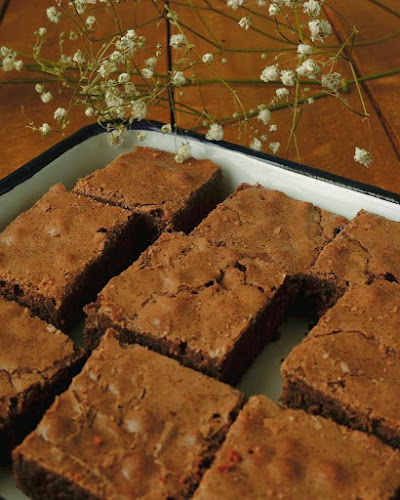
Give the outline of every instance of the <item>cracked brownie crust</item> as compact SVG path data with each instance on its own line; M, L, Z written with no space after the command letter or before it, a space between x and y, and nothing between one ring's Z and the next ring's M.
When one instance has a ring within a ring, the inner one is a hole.
M85 307L88 316L84 334L88 347L93 348L106 328L113 326L119 331L121 340L125 342L138 342L166 355L174 357L184 364L217 378L236 382L266 342L270 340L281 321L291 293L286 286L286 277L275 265L257 258L251 259L234 249L214 246L206 238L199 236L187 236L181 233L170 234L166 233L129 268L119 276L110 281L100 294L96 302Z
M330 244L326 246L319 256L307 280L307 290L316 303L317 309L321 314L331 307L349 286L356 284L369 284L376 277L382 277L390 281L400 282L400 223L390 221L383 217L365 212L361 210L357 215Z
M206 473L194 496L194 500L235 500L243 498L259 499L306 500L334 500L341 498L348 500L388 500L400 498L400 453L383 444L376 438L338 425L331 421L299 411L280 407L263 396L255 396L250 399L230 429L224 443L211 467Z
M121 346L111 331L104 336L100 345L89 359L80 375L75 378L67 392L57 398L38 427L14 452L14 469L18 485L33 499L50 500L66 498L108 500L139 499L180 499L189 498L223 440L243 401L242 395L230 387L180 365L176 362L139 346Z
M0 299L0 457L0 462L7 460L11 448L21 441L24 436L33 429L56 394L66 389L73 375L78 372L83 362L83 353L75 347L68 337L54 327L37 318L31 316L29 310L14 303Z
M0 235L0 294L30 308L34 314L59 327L68 327L81 316L83 305L93 299L95 295L113 275L118 273L132 261L143 245L142 234L134 216L126 210L101 204L67 191L61 184L57 184L28 210L12 222Z
M398 361L400 357L400 285L380 279L369 285L358 285L346 292L333 308L326 313L304 341L294 349L282 365L283 387L282 399L286 404L324 415L350 427L374 434L394 447L400 447L400 401L397 396L400 392L400 366Z
M216 245L232 248L251 258L257 258L271 262L294 278L301 278L309 270L326 244L331 241L348 221L344 218L321 209L311 203L295 200L278 191L270 191L259 185L242 184L235 192L222 203L194 230L192 234L204 236Z
M191 158L179 165L174 159L174 154L145 147L137 147L131 152L119 156L105 168L98 170L77 182L74 191L80 194L94 198L100 201L128 209L144 217L154 232L156 236L165 230L183 231L188 232L220 201L220 183L222 176L220 168L209 160L198 160Z

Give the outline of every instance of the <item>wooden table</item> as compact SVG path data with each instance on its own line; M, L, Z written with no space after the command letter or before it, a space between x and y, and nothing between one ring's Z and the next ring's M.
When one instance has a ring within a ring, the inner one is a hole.
M369 112L372 131L372 150L374 162L368 169L352 161L355 145L366 146L368 134L359 117L345 110L334 97L326 97L316 104L305 107L298 135L301 146L301 161L305 164L393 191L400 192L400 73L395 72L392 76L369 81L363 84L364 95ZM4 177L61 139L61 135L53 134L43 139L26 127L28 119L40 124L50 119L32 83L17 83L0 86L0 124L2 132L0 136L0 178ZM44 24L54 32L55 25L49 25L46 19L45 9L51 2L44 3L40 0L0 0L0 10L3 14L0 29L0 44L29 53L34 39L33 31ZM330 0L334 7L359 29L361 41L384 38L389 34L400 30L400 8L397 0L372 0ZM355 48L355 66L358 74L373 74L387 70L400 68L400 37L396 36L374 45L366 45ZM209 19L218 38L237 46L257 42L255 34L234 29L225 19ZM254 68L260 67L260 56L232 54L226 67L231 79L255 74ZM210 85L202 89L203 100L214 110L222 114L231 114L232 106L222 88ZM274 112L272 121L278 125L278 131L268 139L286 144L291 112L287 109ZM183 2L171 2L180 19L195 26L201 32L193 13ZM154 25L145 26L140 32L154 39L155 32L160 42L166 44L168 37L165 21L161 21L156 31ZM144 23L154 15L154 8L149 0L143 0L137 12L136 22ZM71 124L67 130L68 135L92 121L75 109L71 114ZM260 87L249 84L237 86L245 97L245 103L251 104L260 93ZM344 22L330 10L326 10L334 29L339 42L344 40ZM198 93L186 88L181 101L193 107L200 107ZM157 108L152 111L150 118L170 122L170 112L166 109ZM57 87L49 87L55 95L52 105L51 112L58 106L66 106L66 96L57 94ZM346 95L349 103L359 108L359 102L354 85ZM194 125L190 116L178 113L179 124L184 127ZM57 51L58 39L57 34L49 34L49 51ZM226 130L226 138L233 142L241 142L236 133ZM201 51L206 51L207 47L201 37L196 37L196 47ZM24 71L12 78L32 78L33 74ZM164 72L168 70L168 59L165 54L163 65ZM290 147L288 157L296 160L295 151ZM11 75L2 72L0 82Z

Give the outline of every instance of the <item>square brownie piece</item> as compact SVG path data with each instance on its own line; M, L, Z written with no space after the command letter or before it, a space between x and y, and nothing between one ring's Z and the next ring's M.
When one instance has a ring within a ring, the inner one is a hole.
M109 282L99 295L97 301L86 307L87 319L84 334L87 345L92 350L106 329L112 327L118 331L123 342L137 342L163 354L177 359L183 364L217 378L233 383L238 381L253 359L271 338L282 321L290 294L286 288L286 276L273 264L257 258L250 259L233 248L217 247L201 236L187 236L182 233L165 233L132 266Z
M361 210L356 216L332 242L324 248L314 265L307 281L307 293L312 296L316 304L316 308L320 315L333 305L350 285L370 283L375 277L382 277L390 281L400 282L400 223L391 221L383 217Z
M0 298L0 462L5 463L10 457L10 450L27 434L32 430L57 394L64 391L83 363L83 355L80 349L75 348L72 341L60 331L36 317L32 317L29 310L18 305Z
M331 421L311 415L299 410L292 410L276 405L263 396L253 396L247 403L230 430L210 469L206 472L193 498L199 500L273 499L354 500L389 500L398 498L400 485L400 453L383 444L376 438L338 425Z
M57 184L48 192L30 209L15 219L0 235L0 294L30 308L34 314L60 328L68 327L83 314L82 307L95 297L111 276L116 274L133 261L143 246L143 233L135 216L129 211L105 205L67 191L61 184Z
M38 426L13 453L15 474L18 486L32 499L71 498L109 500L115 499L152 498L178 499L189 498L223 440L243 401L242 394L228 386L182 366L173 360L136 345L121 346L111 331L104 336L100 345L92 354L81 373L73 381L69 389L57 399Z
M283 389L282 400L290 406L321 414L353 428L374 434L394 447L400 447L400 333L400 284L379 279L368 285L358 285L348 290L338 301L335 306L326 313L304 341L293 350L282 365Z
M209 160L198 160L191 158L180 164L174 160L174 154L167 152L145 147L137 147L131 152L119 156L105 168L98 170L77 182L74 191L80 194L94 198L102 202L122 207L130 210L144 218L157 236L165 230L172 231L189 231L200 222L209 211L221 200L220 183L222 176L220 168Z
M291 277L294 285L299 285L325 245L331 241L347 222L345 218L326 211L308 202L304 202L293 199L281 192L269 190L260 185L241 184L236 191L223 202L194 230L193 234L205 236L216 245L233 248L252 258L257 258L273 262Z

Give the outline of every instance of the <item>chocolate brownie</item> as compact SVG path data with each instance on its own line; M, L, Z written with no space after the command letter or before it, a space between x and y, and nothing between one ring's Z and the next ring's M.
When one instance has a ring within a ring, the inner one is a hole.
M224 384L182 366L173 360L136 345L121 346L110 330L103 338L100 345L89 359L80 375L75 378L67 392L58 397L39 425L13 453L15 474L18 486L33 499L50 500L65 498L106 500L143 498L176 499L189 498L223 440L243 401L241 393Z
M179 165L174 159L174 154L145 147L136 147L132 152L121 155L106 167L97 171L78 181L74 189L77 193L95 198L97 200L126 208L144 217L153 229L156 236L165 230L183 231L188 232L220 201L220 191L219 186L222 176L220 168L208 160L197 160L192 157Z
M321 209L311 203L294 200L281 192L268 190L260 185L241 184L234 193L223 202L194 230L193 234L204 236L217 245L233 248L252 258L256 257L276 264L280 268L291 276L294 282L301 282L304 275L313 265L324 246L331 241L346 224L346 219Z
M375 281L370 285L358 285L348 290L332 309L326 313L304 341L294 349L282 365L283 387L282 399L286 404L324 415L353 428L375 434L384 441L395 447L400 447L400 358L400 285L380 279Z
M336 301L345 291L349 285L369 283L376 277L383 277L390 281L400 281L400 223L391 221L383 217L369 213L361 210L357 215L331 243L327 245L319 256L307 280L307 291L313 298L320 315L333 305Z
M107 328L112 327L119 331L121 340L125 342L137 342L178 360L183 364L217 378L233 383L238 381L253 359L271 338L282 321L290 293L286 289L285 275L272 264L257 258L250 259L233 248L216 247L200 236L187 236L182 233L165 233L135 263L119 276L112 279L99 295L97 301L87 306L85 310L88 316L84 333L88 348L94 348L100 336Z
M67 191L61 184L57 184L27 211L15 219L0 235L0 294L30 308L35 315L61 328L67 327L82 315L82 306L94 298L111 276L118 273L132 261L144 244L140 225L132 213L122 209L105 205Z
M226 439L210 469L206 472L193 500L235 500L239 499L324 500L386 500L399 498L400 488L400 452L385 445L374 437L338 425L331 421L308 414L300 410L292 410L276 405L263 396L253 396L248 402L229 431Z
M29 310L18 305L0 298L0 462L5 462L9 457L10 449L32 430L56 395L66 389L72 377L79 369L83 362L82 352L74 346L71 340L52 325L48 324L36 317L31 317Z

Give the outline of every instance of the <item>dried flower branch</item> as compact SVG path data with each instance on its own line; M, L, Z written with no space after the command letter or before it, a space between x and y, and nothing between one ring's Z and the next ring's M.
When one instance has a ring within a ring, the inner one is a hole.
M185 2L153 0L154 18L143 24L153 24L155 33L159 23L168 23L169 38L162 44L143 37L140 24L125 27L119 10L124 3L133 10L142 8L140 0L54 0L54 4L45 9L50 26L38 28L35 32L36 40L31 57L6 47L0 47L0 63L3 71L31 71L39 77L30 79L44 104L51 106L53 96L46 84L59 82L61 92L68 92L71 96L68 108L58 108L51 111L55 124L28 125L43 137L55 131L64 132L69 123L69 111L77 105L87 117L93 117L110 132L110 140L117 145L123 138L123 133L134 120L145 120L152 106L170 107L172 123L162 126L162 133L171 133L179 128L178 114L194 117L193 130L206 130L207 140L219 141L224 138L226 127L235 127L240 135L249 138L248 146L257 151L267 146L274 155L280 150L280 143L275 140L267 141L277 129L277 124L270 124L272 115L278 109L289 108L292 113L285 153L294 145L297 157L301 159L297 133L304 108L327 96L334 96L347 108L365 121L369 118L363 93L362 82L400 72L398 68L381 74L357 77L352 59L352 51L356 44L357 31L353 26L344 44L327 44L332 33L331 25L323 16L323 0L190 0ZM262 39L273 40L277 47L229 47L214 34L205 17L205 12L220 16L235 29L259 35ZM261 58L253 79L230 79L224 77L224 67L230 54L260 53ZM231 97L232 112L230 116L219 116L211 111L203 95L204 85L222 85ZM53 24L62 25L70 26L59 35L59 57L55 60L44 57L48 32ZM252 109L246 109L242 101L240 84L251 83L259 86L263 101L254 103ZM203 31L181 19L172 8L176 6L185 7L195 13ZM181 100L187 88L197 88L200 109ZM366 166L373 160L370 151L356 146L354 160ZM116 30L103 35L99 19L105 13L112 18ZM359 97L361 110L350 106L345 93L354 85ZM189 144L185 143L179 146L176 157L177 162L184 161L190 154ZM169 52L170 65L168 72L159 72L160 59ZM346 79L338 70L338 62L347 64L353 79ZM200 51L194 42L200 40L207 45L207 51ZM14 84L20 81L11 79L0 84ZM400 35L399 31L383 39ZM136 137L143 140L143 132Z

